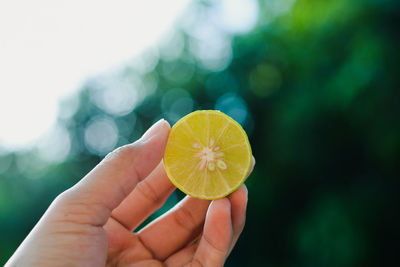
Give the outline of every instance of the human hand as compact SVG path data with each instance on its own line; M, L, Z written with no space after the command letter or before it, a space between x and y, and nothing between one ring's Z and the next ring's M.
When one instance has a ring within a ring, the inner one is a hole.
M132 232L153 212L160 208L175 188L168 178L161 161L165 148L170 127L166 120L161 120L154 125L136 142L119 148L111 153L77 184L61 194L55 199L43 216L7 263L6 266L131 266L222 266L237 240L244 226L247 201L247 189L244 185L227 197L218 200L210 201L186 197L171 210L136 233Z

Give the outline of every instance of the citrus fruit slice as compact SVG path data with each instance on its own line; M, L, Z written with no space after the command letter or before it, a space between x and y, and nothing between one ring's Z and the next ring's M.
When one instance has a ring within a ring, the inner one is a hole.
M187 194L194 197L204 199L216 199L224 197L240 187L245 180L251 167L252 155L251 148L246 134L242 127L233 119L220 111L210 110L201 110L190 113L178 121L172 128L169 135L163 160L166 172L173 184L182 191Z

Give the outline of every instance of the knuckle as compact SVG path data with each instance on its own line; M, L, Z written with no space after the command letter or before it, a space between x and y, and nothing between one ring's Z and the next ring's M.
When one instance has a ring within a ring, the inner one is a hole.
M128 197L131 192L131 190L129 190L126 186L119 184L117 184L116 187L118 189L120 197L121 195L122 197L120 198L124 199Z
M160 201L160 197L157 193L155 189L150 183L145 180L144 180L137 184L136 189L138 193L150 202L154 203L158 203Z
M74 193L72 188L66 190L57 196L54 200L52 204L52 206L62 206L66 205L74 199Z
M101 224L100 219L102 214L109 213L109 210L101 203L97 203L93 202L90 198L77 192L75 192L74 187L65 191L56 197L51 206L51 216L54 221L61 222L68 222L82 224L92 224L94 225Z
M117 148L109 153L105 156L104 161L110 161L116 159L126 158L130 158L133 154L134 155L138 148L136 145L128 144Z
M195 228L197 224L194 216L191 211L186 208L185 206L182 206L176 210L173 217L177 225L184 229L185 229L190 232L192 232L193 228Z
M189 263L189 265L186 266L193 267L204 267L204 265L199 259L195 258L193 258L191 263Z
M226 256L227 250L226 252L226 247L224 245L214 241L214 240L206 236L208 235L203 235L203 239L208 246L216 253L222 256Z
M112 151L105 156L104 161L110 161L114 159L124 157L128 153L128 149L127 146L121 146Z

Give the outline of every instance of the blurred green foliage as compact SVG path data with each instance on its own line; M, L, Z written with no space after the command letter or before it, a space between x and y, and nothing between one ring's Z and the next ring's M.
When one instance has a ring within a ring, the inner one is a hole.
M77 96L67 100L61 106L59 124L67 130L70 143L68 156L58 163L41 160L37 149L0 155L0 264L4 263L35 224L56 195L74 184L101 160L108 148L134 141L157 119L165 117L172 123L187 113L197 109L220 109L237 119L248 132L257 162L256 168L248 181L249 197L247 225L226 266L395 266L398 250L400 147L400 95L398 78L399 46L399 3L391 0L325 0L271 1L259 1L259 18L254 30L244 34L234 34L220 30L212 34L197 29L203 27L207 32L214 27L209 15L214 7L214 1L195 2L166 42L158 48L152 48L120 70L89 80ZM131 110L117 95L134 89L135 108ZM165 206L151 218L157 217L183 197L178 191L172 195ZM103 129L116 136L115 142L103 143L108 136L96 135Z

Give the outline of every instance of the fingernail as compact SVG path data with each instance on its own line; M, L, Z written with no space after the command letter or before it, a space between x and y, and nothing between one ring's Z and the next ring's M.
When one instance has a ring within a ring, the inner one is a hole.
M154 124L145 132L141 138L142 141L146 141L150 139L158 133L161 128L166 122L164 119L161 119Z

